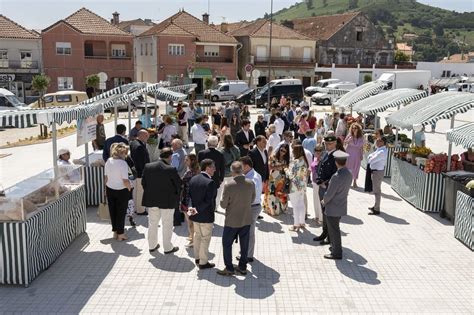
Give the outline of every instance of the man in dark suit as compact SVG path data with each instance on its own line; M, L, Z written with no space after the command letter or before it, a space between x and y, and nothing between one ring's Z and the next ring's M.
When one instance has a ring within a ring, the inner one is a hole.
M164 254L176 252L179 248L172 245L171 241L173 225L173 213L179 202L182 183L182 181L178 174L176 169L171 165L172 150L168 148L164 148L160 154L160 160L156 162L146 164L142 176L142 184L144 191L142 205L148 208L149 216L148 239L150 253L160 248L157 239L159 220L162 219L163 239Z
M341 216L347 215L347 201L352 179L352 175L346 166L346 161L349 156L349 154L339 150L333 153L337 167L337 172L332 176L330 180L321 205L324 205L331 245L330 249L331 253L324 255L324 258L329 259L334 259L338 260L342 259L342 253L340 223Z
M141 181L144 168L147 163L150 163L149 153L146 147L146 143L149 137L149 133L145 130L141 129L143 130L138 131L137 136L135 140L131 141L130 146L130 154L136 170L136 176L135 187L133 192L136 209L136 213L139 215L147 215L147 211L145 209L142 205L143 193L143 188L141 184Z
M189 183L190 210L192 213L189 219L193 222L194 232L193 243L195 260L200 269L206 269L215 267L215 264L208 262L209 246L212 234L213 225L215 218L215 211L216 205L215 201L217 193L217 187L212 177L216 170L214 162L210 159L204 159L201 163L201 174L192 177Z
M246 156L247 156L250 149L252 148L253 142L255 138L254 134L252 130L250 130L250 121L248 120L243 120L241 124L242 128L236 135L235 144L239 148L241 157Z
M224 179L225 173L225 163L223 154L215 148L218 146L218 138L215 136L209 136L207 146L208 144L208 149L198 152L198 161L201 162L205 159L211 159L215 164L215 171L212 177L217 188L220 186Z
M110 148L113 143L119 143L121 142L127 144L125 145L129 145L129 141L126 139L125 134L126 130L126 126L122 124L118 124L116 128L116 135L107 139L106 140L104 145L103 154L103 160L106 162L110 156Z
M265 136L266 134L267 123L264 119L264 116L261 114L259 114L257 120L257 121L254 126L255 136L259 137L258 136L260 135Z
M337 168L333 154L336 149L337 138L333 135L329 135L324 138L324 143L326 150L321 160L318 165L318 171L317 173L318 177L316 183L319 187L319 194L320 200L323 200L328 184L331 178L336 172ZM312 239L315 241L320 241L320 245L325 245L329 244L329 240L326 240L328 234L327 219L325 213L324 206L322 207L323 213L323 230L321 235Z
M267 141L265 137L260 135L255 138L256 146L251 150L250 150L248 155L251 159L253 164L253 168L256 172L260 174L263 182L267 181L269 176L268 154L266 148Z
M235 271L245 275L247 272L248 254L250 231L250 226L252 222L252 211L251 206L256 197L255 186L254 182L243 175L243 167L241 162L237 161L232 163L231 168L233 178L224 187L223 196L220 202L221 207L225 210L225 218L224 229L222 239L225 268L216 272L220 275L227 276L234 275ZM237 237L239 238L241 256L240 257L238 266L234 267L232 260L232 246Z

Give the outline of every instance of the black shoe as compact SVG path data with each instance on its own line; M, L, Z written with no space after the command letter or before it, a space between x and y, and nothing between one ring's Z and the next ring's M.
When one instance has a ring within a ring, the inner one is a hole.
M132 227L136 227L136 224L133 218L134 217L129 217L129 222Z
M375 207L368 207L368 210L373 211L375 210Z
M242 275L246 275L247 274L247 270L240 269L239 266L235 265L234 264L234 268L236 272Z
M161 245L157 244L156 247L152 248L154 249L149 249L150 254L151 253L156 251L160 246Z
M170 251L166 251L163 253L167 254L170 254L179 250L179 247L175 246L177 247L173 247Z
M260 215L256 218L259 219L263 219L263 216Z
M320 243L320 245L327 245L331 243L327 240L321 240Z
M225 268L223 270L219 270L218 269L217 274L224 276L231 276L235 274L235 272L234 271L230 271Z
M324 240L327 236L321 236L323 235L313 238L313 241L320 241Z
M139 213L135 212L136 215L143 216L147 216L148 214L148 212L146 211L142 213Z
M198 265L199 265L199 261L201 261L199 259L195 259L195 264Z
M323 257L326 259L337 260L341 260L342 258L342 256L334 256L331 254L325 254Z
M211 263L207 262L209 263L207 263L204 265L199 265L199 269L201 270L203 269L207 269L214 268L215 266L215 264Z
M254 258L252 258L248 257L247 260L248 263L250 263L254 262ZM236 256L236 259L240 261L241 256L240 258L240 256Z
M379 215L380 213L380 211L377 211L373 210L373 211L368 213L368 215Z

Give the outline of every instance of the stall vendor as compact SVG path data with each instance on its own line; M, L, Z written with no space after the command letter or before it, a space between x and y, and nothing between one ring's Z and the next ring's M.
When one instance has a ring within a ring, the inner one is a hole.
M63 178L63 182L68 183L79 183L81 179L80 170L72 166L75 165L70 161L71 153L67 148L63 148L58 151L58 157L57 164L58 162L59 175Z
M426 127L422 126L422 129L416 132L415 133L414 142L415 140L415 146L418 147L425 147L425 128Z
M59 166L64 165L72 165L71 161L70 160L71 154L69 150L65 148L63 148L58 151L58 161L57 161Z
M463 167L465 171L474 172L474 153L472 148L469 148L467 151L461 154L461 160L463 164Z

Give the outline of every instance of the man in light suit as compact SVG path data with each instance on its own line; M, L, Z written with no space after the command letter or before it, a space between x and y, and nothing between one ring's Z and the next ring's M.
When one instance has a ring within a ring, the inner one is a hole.
M250 227L252 222L252 210L251 206L256 197L255 186L254 182L243 175L243 167L241 161L236 161L232 163L231 168L233 179L224 186L223 195L220 204L225 211L225 218L224 229L222 239L225 268L216 272L223 276L231 276L235 274L235 271L243 275L247 274L248 252L250 231ZM234 266L232 262L232 246L237 237L239 238L241 256L240 257L238 266Z
M338 260L342 259L342 253L340 223L341 216L347 215L347 199L352 180L352 175L346 166L346 161L349 155L349 154L339 150L333 153L337 167L337 171L331 178L323 199L322 204L325 208L325 215L327 219L328 232L331 246L330 249L331 253L324 255L324 258Z

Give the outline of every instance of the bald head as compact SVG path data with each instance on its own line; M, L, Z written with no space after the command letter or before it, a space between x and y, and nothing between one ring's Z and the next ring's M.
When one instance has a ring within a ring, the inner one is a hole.
M173 139L171 143L171 144L173 151L175 151L181 149L183 147L183 143L182 140L178 139Z
M149 134L147 130L142 129L138 131L137 136L138 139L143 142L147 142L148 138L149 138Z

